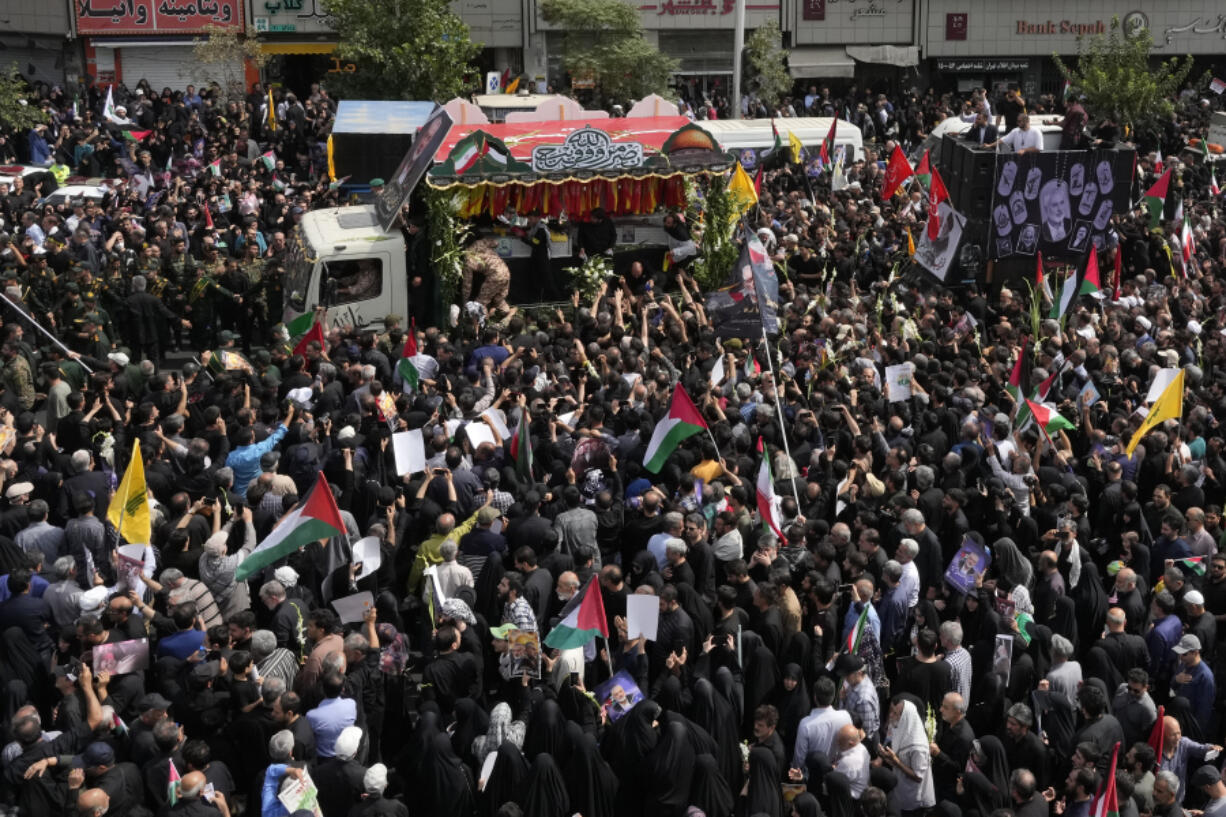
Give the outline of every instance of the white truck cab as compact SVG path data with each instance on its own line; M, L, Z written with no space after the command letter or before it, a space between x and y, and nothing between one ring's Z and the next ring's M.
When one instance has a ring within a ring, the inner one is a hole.
M286 323L320 305L327 305L327 328L345 325L381 330L388 313L407 315L408 295L404 237L398 229L385 234L377 222L373 205L314 210L305 214L288 239L289 251L286 258L286 306L283 319Z

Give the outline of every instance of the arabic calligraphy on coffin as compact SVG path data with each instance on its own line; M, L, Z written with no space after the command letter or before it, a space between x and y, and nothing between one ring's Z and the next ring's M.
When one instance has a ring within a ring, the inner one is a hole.
M562 145L538 145L532 149L532 168L539 172L558 172L566 170L588 170L629 169L643 165L644 149L642 143L614 143L606 132L586 126L569 134Z

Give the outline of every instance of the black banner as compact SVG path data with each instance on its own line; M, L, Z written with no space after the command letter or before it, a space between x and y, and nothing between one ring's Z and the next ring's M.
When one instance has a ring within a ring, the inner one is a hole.
M1113 215L1128 212L1132 184L1133 152L1102 150L1098 151L1057 151L1022 154L1001 154L996 161L988 230L987 253L989 257L1032 256L1041 251L1046 258L1083 257L1091 244L1099 248Z

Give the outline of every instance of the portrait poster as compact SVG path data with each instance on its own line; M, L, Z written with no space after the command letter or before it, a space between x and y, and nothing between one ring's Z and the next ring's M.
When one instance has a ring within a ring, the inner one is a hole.
M596 698L605 714L610 722L616 721L628 712L640 701L645 697L628 671L622 670L596 688Z
M277 798L292 815L301 810L308 811L316 817L324 817L318 802L319 791L316 785L305 769L300 780L286 776Z
M1008 685L1010 677L1014 637L1010 634L996 634L993 656L993 671L1002 677L1004 684Z
M539 679L541 675L541 655L539 634L535 631L517 630L510 630L507 637L512 663L512 677L521 677L526 673L529 678Z
M1092 244L1100 245L1114 215L1128 212L1132 176L1132 151L1092 151L1047 151L1023 154L1003 153L998 157L990 207L988 252L991 257L1034 256L1040 251L1047 259L1084 255Z
M410 148L392 176L386 179L382 191L375 199L376 218L385 233L389 231L423 175L432 164L440 146L446 138L453 122L445 108L439 105L419 129Z
M969 537L965 537L961 545L948 566L945 575L945 580L952 588L965 595L975 593L977 579L984 575L991 561L990 553L987 548Z
M760 241L753 235L742 246L740 255L724 287L709 294L705 308L720 339L735 338L752 338L761 336L764 326L769 335L778 334L778 278L772 262Z
M939 229L936 239L930 239L926 229L919 229L919 239L914 257L915 261L944 282L956 255L966 224L966 217L955 211L949 201L943 201L938 204Z

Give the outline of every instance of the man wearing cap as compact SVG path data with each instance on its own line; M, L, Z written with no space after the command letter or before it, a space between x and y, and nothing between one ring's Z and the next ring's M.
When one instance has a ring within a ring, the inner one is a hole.
M168 717L171 701L155 692L146 694L137 701L138 716L129 725L130 757L136 763L143 766L146 762L158 756L160 751L155 739L154 728Z
M376 763L366 770L362 780L363 790L360 803L350 813L351 817L408 817L408 808L403 802L393 799L387 799L383 795L388 783L388 769L383 763Z
M319 791L319 808L324 815L348 815L361 798L365 768L355 759L361 746L363 734L358 726L349 726L342 730L335 743L333 756L321 758L311 769L311 776Z
M1206 612L1204 594L1199 590L1192 589L1187 591L1182 598L1186 609L1185 624L1185 632L1197 637L1201 645L1201 659L1212 666L1215 651L1217 622L1214 616Z
M143 805L144 791L143 780L140 770L132 762L118 762L114 750L110 744L98 741L88 745L83 753L73 760L73 766L84 770L85 781L93 788L101 789L109 797L110 813L135 817L151 814Z
M1201 657L1201 643L1196 635L1186 633L1172 650L1178 657L1180 668L1171 683L1171 695L1187 698L1192 711L1200 723L1209 724L1212 720L1215 691L1215 682L1213 674Z
M1202 790L1207 795L1208 800L1203 807L1200 817L1223 817L1226 813L1226 784L1223 783L1220 771L1214 766L1206 763L1193 772L1188 782L1190 788Z
M1045 788L1048 750L1043 740L1033 731L1034 717L1031 708L1020 702L1010 707L1006 713L1003 742L1010 769L1026 768L1032 770L1039 779L1038 784L1040 788Z

